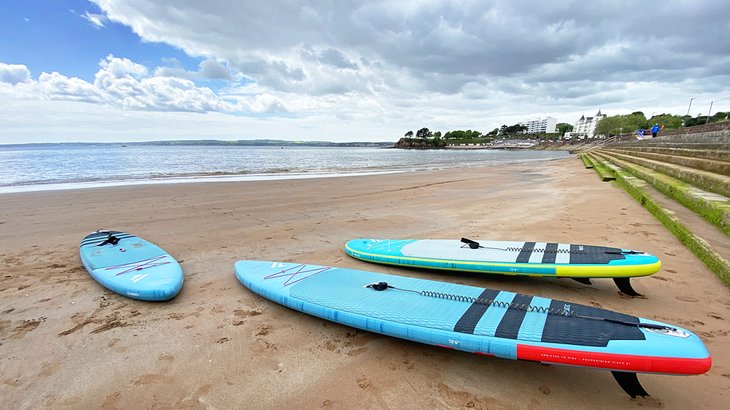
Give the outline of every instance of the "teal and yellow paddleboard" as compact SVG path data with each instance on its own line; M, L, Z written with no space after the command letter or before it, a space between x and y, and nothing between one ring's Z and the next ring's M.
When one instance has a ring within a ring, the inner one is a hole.
M548 242L486 241L477 242L465 238L454 240L428 239L424 240L408 239L361 239L350 240L345 246L345 251L351 256L365 261L402 266L457 271L479 272L493 274L554 277L575 279L583 283L590 283L588 278L613 278L624 293L637 294L631 287L628 280L632 277L651 275L661 269L661 262L656 256L640 251L611 247Z

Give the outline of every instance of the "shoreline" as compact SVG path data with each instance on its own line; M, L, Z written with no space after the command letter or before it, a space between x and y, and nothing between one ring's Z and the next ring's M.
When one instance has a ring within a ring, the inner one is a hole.
M335 171L331 172L287 172L265 173L207 173L161 176L150 176L146 178L112 179L85 181L76 181L24 184L0 185L0 194L68 190L121 187L129 186L201 183L236 182L243 182L312 179L368 176L375 175L387 175L405 173L433 172L448 169L459 169L459 167L440 168L436 167L429 169L414 168L402 169L393 169L363 170L348 172ZM508 162L502 161L495 163L484 163L481 167L501 166L510 163L523 163L547 161L562 159L562 158L549 158L521 159Z
M618 187L600 181L573 156L555 160L494 166L353 177L265 181L145 185L0 194L0 259L5 267L0 284L0 349L1 354L0 401L8 407L130 408L142 404L161 407L230 407L244 403L253 408L281 406L346 408L351 407L603 408L608 407L721 408L728 398L730 290L650 214ZM632 400L622 392L608 372L481 357L351 329L284 308L247 291L233 275L233 262L242 259L295 261L396 274L537 295L601 307L686 327L701 336L713 358L714 366L706 375L679 377L646 374L638 376L652 398ZM459 238L550 241L616 246L650 252L661 258L664 267L657 274L631 282L646 298L621 298L610 279L595 279L592 287L568 280L446 273L375 265L350 258L341 250L346 240L356 237L397 238ZM180 262L186 278L181 293L168 303L136 302L105 290L90 277L79 261L78 244L85 234L102 227L134 233L162 247Z

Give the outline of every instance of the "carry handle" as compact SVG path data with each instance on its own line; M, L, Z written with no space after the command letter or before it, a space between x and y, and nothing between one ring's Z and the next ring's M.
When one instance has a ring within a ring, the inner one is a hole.
M466 244L472 249L477 249L481 247L479 243L470 239L462 237L461 240L461 242Z

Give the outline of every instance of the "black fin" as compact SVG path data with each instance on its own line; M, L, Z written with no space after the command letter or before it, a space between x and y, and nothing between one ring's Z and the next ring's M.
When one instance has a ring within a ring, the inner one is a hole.
M630 283L630 278L613 278L614 281L621 292L627 295L634 297L644 296L634 290Z
M624 372L612 371L611 373L619 385L627 394L633 398L635 398L638 396L645 397L650 396L644 389L641 385L637 377L636 373L630 372Z
M583 284L590 285L592 284L590 280L590 278L569 278L573 280Z

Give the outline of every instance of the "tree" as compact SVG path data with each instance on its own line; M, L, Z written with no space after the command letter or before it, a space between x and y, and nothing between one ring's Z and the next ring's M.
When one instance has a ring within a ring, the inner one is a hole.
M676 129L682 127L683 117L681 116L662 113L651 118L651 124L656 123L665 127L669 129Z
M559 123L557 124L556 125L556 129L557 131L561 136L568 132L569 132L573 131L574 127L573 125L566 123Z
M600 120L596 126L595 133L598 135L616 135L623 131L623 125L622 120L620 114L615 116L605 117ZM626 131L630 131L627 128Z
M595 132L596 135L617 135L623 133L632 133L638 129L645 129L650 128L650 124L642 112L638 111L627 115L620 115L605 117L598 122Z
M413 135L413 131L409 131L407 132L406 132L404 136L407 138L411 138Z
M518 123L511 126L509 126L503 125L501 131L501 135L508 134L518 134L527 131L527 127L523 125Z
M442 135L440 131L438 131L433 134L433 135L435 139L440 139Z
M428 128L425 127L417 131L416 136L418 138L426 139L431 137L433 135L432 134Z
M499 128L495 128L486 135L490 136L494 136L498 135L500 130Z

